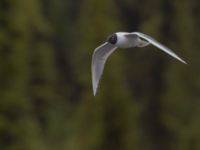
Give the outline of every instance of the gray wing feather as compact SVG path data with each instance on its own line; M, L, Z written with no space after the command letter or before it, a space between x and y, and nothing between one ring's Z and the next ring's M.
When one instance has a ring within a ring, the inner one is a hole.
M161 50L175 58L181 62L185 64L188 64L176 54L171 50L157 41L151 37L145 34L138 32L133 32L129 34L133 34L138 36L144 39Z
M92 72L92 77L93 93L95 97L97 90L101 76L103 72L104 66L108 57L115 51L117 47L112 44L111 44L107 42L103 44L96 48L93 53L92 60L92 68L91 66Z

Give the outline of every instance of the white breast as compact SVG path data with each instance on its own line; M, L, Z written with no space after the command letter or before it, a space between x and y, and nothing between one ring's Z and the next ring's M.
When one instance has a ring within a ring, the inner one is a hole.
M134 37L136 36L131 37L129 36L130 37L124 36L129 33L125 32L119 32L115 34L117 35L117 41L116 46L120 48L128 48L137 46L138 42L137 44L138 38Z

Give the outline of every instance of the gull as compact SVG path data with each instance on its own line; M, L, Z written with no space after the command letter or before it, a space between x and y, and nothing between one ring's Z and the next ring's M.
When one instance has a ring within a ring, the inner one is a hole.
M187 63L171 50L157 41L151 37L145 34L138 32L129 32L131 33L125 32L116 32L108 37L106 42L101 45L94 50L92 58L92 64L91 68L92 72L92 77L93 95L95 96L97 91L100 79L102 75L105 63L109 56L118 48L126 48L139 47L143 47L147 46L151 44L156 47L160 49L162 51L170 55L181 62L185 64L187 64Z

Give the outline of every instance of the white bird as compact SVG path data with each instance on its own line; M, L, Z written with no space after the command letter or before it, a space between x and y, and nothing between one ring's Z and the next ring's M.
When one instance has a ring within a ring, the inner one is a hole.
M157 41L151 37L142 33L138 32L130 32L132 33L124 32L117 32L108 37L106 42L101 45L94 50L92 58L92 65L91 70L92 68L92 77L93 93L95 97L97 90L101 76L103 72L104 66L108 57L118 48L123 48L140 47L144 47L150 44L151 44L158 48L162 51L170 55L175 58L181 62L185 64L187 64L186 62L177 55L171 50Z

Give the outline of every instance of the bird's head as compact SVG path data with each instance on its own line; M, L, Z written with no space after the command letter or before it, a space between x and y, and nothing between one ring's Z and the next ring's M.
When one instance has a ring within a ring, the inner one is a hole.
M112 44L116 44L117 42L117 35L115 34L110 35L107 39L107 43L108 42Z

